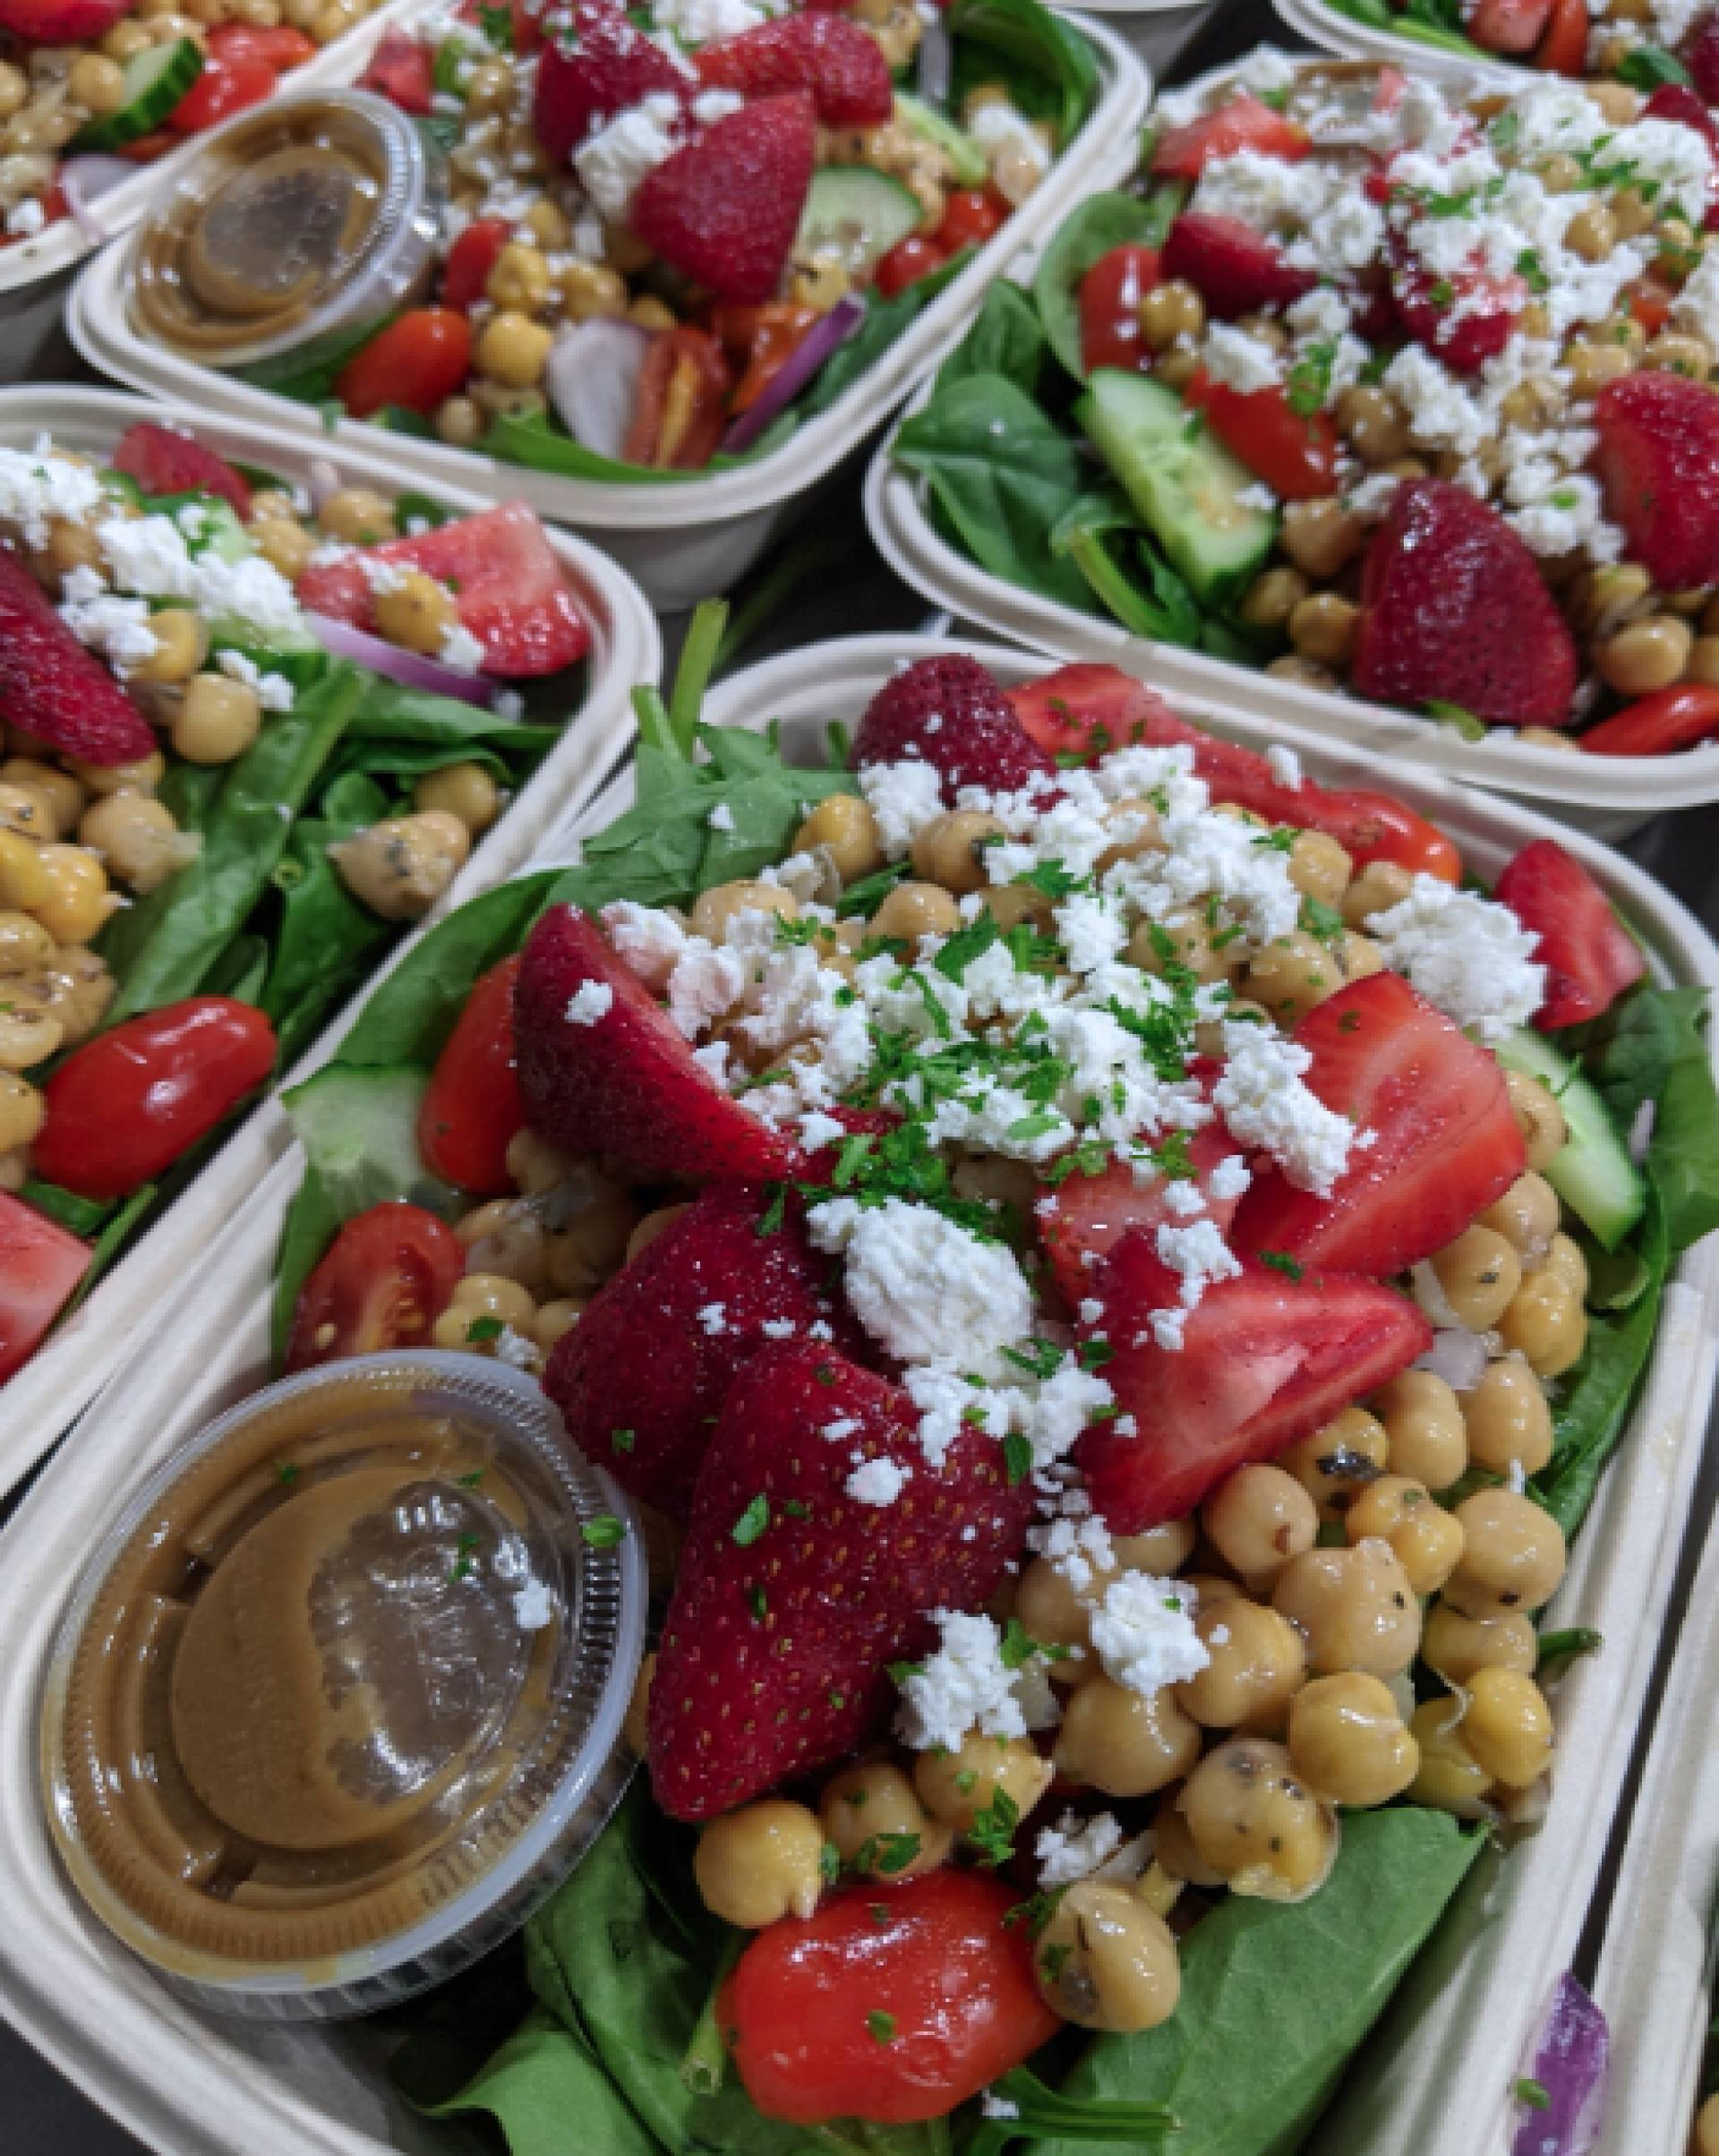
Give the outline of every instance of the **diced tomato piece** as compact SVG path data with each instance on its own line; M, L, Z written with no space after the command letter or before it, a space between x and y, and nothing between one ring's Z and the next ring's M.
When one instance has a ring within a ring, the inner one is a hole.
M1187 403L1203 410L1210 426L1229 450L1282 499L1294 500L1316 499L1336 492L1338 438L1332 416L1322 409L1304 416L1293 410L1286 389L1278 384L1244 392L1216 381L1201 367L1184 391Z
M1676 296L1673 287L1651 270L1624 289L1630 314L1649 338L1658 334L1669 321L1672 302Z
M877 290L885 297L891 297L942 267L947 258L932 239L911 234L881 257L873 277Z
M470 370L472 331L466 316L451 306L415 308L399 316L357 352L340 371L334 384L340 401L355 418L368 418L389 406L397 406L428 416L463 387Z
M9 1377L30 1357L89 1269L93 1253L83 1242L31 1206L9 1194L0 1194L0 1382Z
M1142 244L1127 244L1111 250L1085 271L1079 291L1082 363L1089 372L1100 368L1141 369L1149 366L1154 355L1145 343L1140 309L1144 297L1161 281L1159 250Z
M346 1221L300 1292L285 1357L286 1369L294 1371L363 1354L425 1345L464 1272L464 1249L449 1227L426 1209L403 1202L379 1204Z
M1025 730L1040 748L1054 756L1075 755L1093 760L1123 747L1151 743L1154 726L1178 723L1161 697L1116 666L1096 663L1073 663L1008 692L1010 703Z
M1583 1022L1600 1014L1646 972L1645 954L1618 917L1602 888L1578 861L1553 840L1539 840L1517 853L1498 879L1493 896L1540 938L1535 958L1548 970L1546 997L1534 1022L1543 1031Z
M489 278L511 235L511 227L503 219L480 218L466 226L449 248L443 266L441 295L444 305L465 312L485 298Z
M1312 143L1304 128L1247 92L1226 100L1218 109L1165 133L1155 145L1150 170L1158 176L1196 180L1210 162L1244 151L1294 161L1307 156Z
M1689 682L1642 697L1578 737L1582 750L1600 755L1640 756L1675 753L1719 737L1719 688Z
M403 111L414 116L427 117L432 113L434 98L433 54L428 42L405 30L390 27L379 43L359 87L384 96Z
M474 1194L496 1196L515 1187L507 1165L508 1148L526 1122L517 1074L513 1032L513 994L521 962L517 955L494 967L478 980L438 1059L418 1115L418 1144L425 1163L434 1173Z
M730 409L735 415L749 408L763 394L820 317L817 309L794 303L776 301L756 305L727 304L714 310L713 325L731 364L741 372L730 400Z
M209 493L228 502L241 518L249 518L252 492L243 475L215 451L184 435L152 422L138 422L127 430L112 454L112 468L134 479L146 495L161 496L192 492Z
M663 469L698 470L708 465L719 445L729 417L732 378L717 339L705 330L683 324L656 334L641 367L633 416L622 452L626 461Z
M982 245L996 233L1013 211L1010 204L995 187L988 185L978 188L957 190L947 196L944 214L932 236L945 254L953 254L966 247Z
M210 60L167 118L167 125L181 137L206 132L244 110L263 102L274 94L279 81L275 68L258 57L242 56L227 61Z
M314 57L319 48L313 40L302 30L285 24L264 27L228 21L210 29L206 40L208 52L222 65L240 60L260 60L278 73L285 73ZM367 79L364 87L377 87Z
M1347 984L1303 1019L1292 1036L1313 1057L1303 1082L1326 1105L1350 1118L1359 1136L1346 1170L1327 1197L1296 1187L1276 1168L1257 1177L1237 1212L1232 1241L1238 1253L1280 1253L1304 1265L1383 1276L1398 1273L1452 1241L1525 1170L1526 1156L1499 1063L1395 972L1384 971Z
M1547 28L1534 56L1534 65L1539 70L1578 79L1585 74L1591 19L1586 0L1553 0Z
M1073 1309L1096 1294L1099 1264L1127 1232L1137 1230L1150 1237L1159 1227L1179 1217L1172 1211L1170 1193L1176 1185L1171 1178L1159 1175L1142 1183L1128 1162L1113 1161L1097 1176L1073 1173L1054 1186L1035 1208L1039 1235L1062 1295ZM1221 1229L1227 1229L1239 1204L1239 1197L1213 1198L1210 1186L1211 1172L1222 1159L1238 1155L1238 1147L1221 1122L1213 1122L1190 1135L1186 1155L1194 1183L1205 1200L1205 1214Z

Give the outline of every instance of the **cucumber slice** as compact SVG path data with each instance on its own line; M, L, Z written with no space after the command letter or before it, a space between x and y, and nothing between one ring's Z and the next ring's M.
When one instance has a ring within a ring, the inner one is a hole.
M1074 416L1101 454L1167 555L1204 605L1221 612L1241 595L1270 551L1277 531L1277 514L1244 504L1240 497L1256 485L1253 475L1213 437L1199 415L1186 408L1172 389L1145 375L1100 368L1090 376Z
M988 164L983 150L972 138L942 113L910 93L897 90L894 101L896 117L910 132L944 151L949 159L956 184L964 189L982 186L988 175Z
M332 1205L342 1221L379 1203L405 1199L448 1217L454 1209L454 1191L427 1169L419 1153L415 1135L420 1108L430 1080L426 1072L415 1066L345 1067L333 1065L282 1096L296 1134Z
M205 62L199 46L187 37L167 44L152 47L123 64L124 93L121 104L112 112L89 122L73 140L70 148L76 152L112 152L131 144L161 126L200 77Z
M1535 1031L1522 1028L1496 1045L1497 1058L1505 1068L1538 1080L1555 1096L1563 1112L1569 1133L1564 1148L1543 1174L1606 1250L1615 1249L1641 1217L1646 1200L1646 1180L1629 1157L1623 1138L1594 1087L1576 1065Z
M818 169L812 178L795 244L795 258L803 260L814 254L837 260L853 277L866 276L894 246L919 229L925 218L919 201L902 183L885 174L867 167L830 166Z

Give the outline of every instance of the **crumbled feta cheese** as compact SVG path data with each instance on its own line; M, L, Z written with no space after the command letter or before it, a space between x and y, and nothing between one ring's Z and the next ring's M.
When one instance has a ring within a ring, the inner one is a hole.
M614 990L608 982L589 979L580 986L568 1004L566 1016L570 1023L580 1026L593 1026L606 1014L614 1004Z
M1017 1689L1017 1673L1002 1661L1000 1628L989 1616L940 1610L931 1613L939 1633L938 1647L902 1682L902 1702L895 1726L902 1741L913 1750L957 1750L971 1732L1006 1739L1026 1736L1029 1724Z
M1264 1024L1227 1020L1221 1028L1225 1064L1211 1097L1232 1135L1244 1144L1264 1150L1279 1163L1289 1181L1319 1195L1328 1195L1347 1166L1352 1146L1360 1141L1347 1118L1323 1104L1304 1083L1303 1074L1312 1065L1311 1052Z
M701 1328L708 1337L720 1337L729 1330L726 1316L726 1304L720 1300L714 1300L700 1307L697 1313Z
M686 930L671 913L622 900L603 907L601 918L613 948L632 972L654 990L663 990L689 939Z
M680 112L680 100L671 93L658 91L613 116L573 153L572 162L583 188L605 218L613 224L623 223L638 187L648 173L665 161L676 149L673 131Z
M880 1456L866 1460L849 1476L844 1485L847 1493L857 1502L879 1509L889 1507L896 1502L909 1479L910 1470L887 1457Z
M1304 784L1304 773L1299 757L1296 751L1286 744L1274 742L1266 749L1266 759L1273 778L1280 786L1297 791Z
M891 860L906 854L919 832L944 812L940 778L935 767L924 762L905 761L864 766L858 774L860 788L877 824L879 842Z
M1229 324L1218 321L1207 332L1202 357L1211 379L1244 395L1277 385L1282 375L1276 347Z
M1116 1682L1144 1696L1192 1678L1207 1666L1210 1656L1193 1621L1198 1592L1187 1581L1125 1571L1108 1584L1102 1602L1092 1613L1090 1628L1090 1641L1108 1675Z
M483 643L461 623L455 621L449 626L442 637L438 655L441 663L462 674L475 674L482 672L486 655Z
M817 1249L844 1255L847 1298L868 1332L898 1359L910 1364L946 1362L965 1368L986 1368L999 1350L1030 1333L1033 1313L1031 1289L1011 1251L1001 1242L984 1241L930 1208L892 1197L878 1206L863 1207L852 1198L840 1198L812 1207L808 1217L808 1232Z
M1099 1812L1083 1822L1076 1813L1065 1811L1056 1825L1040 1829L1033 1851L1039 1867L1039 1886L1043 1892L1068 1885L1096 1873L1115 1853L1125 1839L1121 1826L1111 1812Z
M1423 873L1415 877L1409 894L1399 904L1370 918L1366 925L1389 965L1458 1023L1491 1040L1530 1022L1545 999L1546 971L1533 957L1540 939L1507 908Z

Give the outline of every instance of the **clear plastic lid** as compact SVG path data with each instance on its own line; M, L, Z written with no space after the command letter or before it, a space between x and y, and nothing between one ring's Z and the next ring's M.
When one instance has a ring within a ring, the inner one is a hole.
M222 1416L158 1473L126 1512L81 1580L54 1646L44 1702L44 1767L50 1825L73 1880L98 1916L181 1991L220 2010L281 2018L320 2018L370 2010L446 1978L517 1927L585 1850L620 1793L631 1764L618 1738L641 1651L646 1594L642 1553L626 1500L570 1446L535 1380L485 1359L426 1351L358 1357L285 1380Z
M129 311L140 334L217 368L247 365L289 353L308 363L316 346L340 346L426 291L435 272L447 189L444 153L404 113L382 97L359 90L312 91L272 101L218 128L128 244Z

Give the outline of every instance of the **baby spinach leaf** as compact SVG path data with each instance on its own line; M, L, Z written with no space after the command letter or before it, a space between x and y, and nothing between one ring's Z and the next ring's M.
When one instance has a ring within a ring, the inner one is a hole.
M1644 1102L1656 1104L1645 1166L1663 1200L1669 1247L1674 1256L1719 1227L1719 1100L1706 1033L1707 999L1704 989L1641 988L1622 1002L1610 1017L1610 1037L1588 1054L1586 1066L1619 1128L1628 1133Z
M539 2006L455 2096L423 2106L432 2117L453 2118L472 2112L488 2113L504 2135L511 2156L569 2156L574 2121L580 2156L661 2156L660 2144L635 2114L592 2046L579 2032Z
M916 316L938 297L971 263L973 250L962 248L936 270L889 298L868 297L866 317L858 330L837 348L814 379L807 392L789 411L807 419L817 416L825 411L898 340Z
M1036 311L1020 287L1006 279L1000 279L990 287L969 332L944 363L936 380L939 390L970 375L992 375L1006 380L1029 396L1035 395L1049 346Z
M1190 646L1200 644L1205 618L1184 579L1165 561L1118 488L1107 488L1082 496L1059 521L1051 535L1051 551L1073 561L1090 586L1093 595L1132 633L1158 641ZM1113 533L1139 563L1146 590L1106 542Z
M116 1211L119 1201L90 1199L56 1185L31 1178L25 1180L18 1194L22 1200L74 1235L88 1240L97 1236Z
M287 1210L277 1253L270 1324L272 1365L278 1370L283 1362L300 1291L341 1223L334 1207L313 1170L308 1166Z
M389 812L389 797L372 779L353 772L336 780L324 795L322 817L300 819L273 877L279 895L273 956L261 996L261 1005L276 1027L283 1066L290 1065L309 1042L325 1015L394 934L394 928L352 894L328 852L330 846L353 836Z
M1101 81L1093 49L1073 26L1034 0L955 0L945 19L956 46L958 90L970 79L995 79L998 60L1013 99L1023 110L1055 118L1058 148L1065 149L1085 121L1098 96Z
M1181 186L1166 186L1145 197L1119 191L1096 193L1081 203L1058 228L1043 254L1032 280L1032 297L1049 344L1065 370L1078 379L1085 379L1079 306L1079 288L1085 273L1106 254L1125 244L1159 245L1186 192Z

